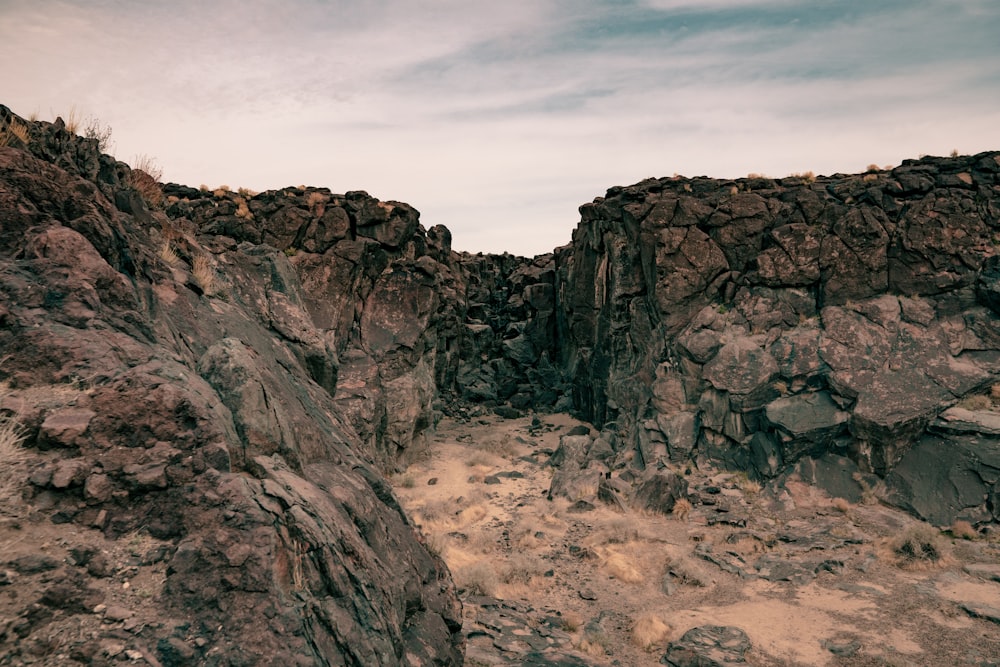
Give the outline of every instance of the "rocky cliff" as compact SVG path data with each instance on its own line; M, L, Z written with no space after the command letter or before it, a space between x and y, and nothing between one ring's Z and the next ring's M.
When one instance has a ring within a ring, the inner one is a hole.
M69 631L103 599L93 581L162 560L165 578L153 594L161 617L139 634L135 650L157 664L456 665L463 661L460 606L444 562L424 547L378 468L425 427L439 359L427 327L444 329L454 316L435 281L448 270L433 260L435 236L417 232L416 213L409 206L383 203L359 193L336 199L318 190L269 192L238 209L231 196L184 198L183 188L167 188L162 205L156 185L97 150L97 142L70 134L62 122L30 124L13 119L30 130L25 138L8 135L0 154L0 347L3 413L17 415L34 456L25 470L24 504L2 508L26 534L50 523L64 526L70 562L30 598L13 600L0 616L1 652L17 663L65 664L69 656L92 665L108 659L118 628L106 624L88 634ZM95 565L102 550L84 546L78 528L96 529L112 540L145 536L162 544L158 553L139 552L133 564ZM5 583L41 570L4 559ZM296 216L316 223L312 232L297 235ZM309 262L334 246L335 260ZM0 107L0 126L13 122L9 111ZM283 250L303 246L302 258ZM403 291L420 299L399 303Z
M1000 518L1000 453L990 412L951 409L959 400L981 394L996 383L1000 362L997 310L997 236L1000 231L1000 152L966 157L913 159L896 168L849 176L724 181L701 178L651 179L627 188L618 187L585 206L571 245L556 252L561 364L572 380L574 404L594 424L611 424L646 464L659 460L711 459L767 480L796 465L814 479L817 462L862 480L861 489L889 482L883 496L938 524L958 517L980 522ZM990 408L987 400L968 402L970 407Z
M870 492L935 522L1000 518L1000 425L984 400L958 401L989 392L1000 372L1000 269L992 236L1000 231L1000 153L925 159L861 175L771 180L651 179L585 204L571 244L536 259L455 252L445 227L424 228L411 205L304 186L257 193L158 184L57 123L28 123L0 108L0 377L6 384L0 408L19 417L31 453L23 496L28 520L97 529L111 539L141 531L165 543L164 613L191 621L150 631L159 659L245 665L266 656L275 664L458 664L461 660L460 610L448 572L423 545L382 478L425 440L442 412L573 410L602 431L581 445L579 466L605 470L715 462L766 480L796 474L849 495ZM52 622L52 603L31 599L0 632L10 645ZM88 570L83 557L65 576Z

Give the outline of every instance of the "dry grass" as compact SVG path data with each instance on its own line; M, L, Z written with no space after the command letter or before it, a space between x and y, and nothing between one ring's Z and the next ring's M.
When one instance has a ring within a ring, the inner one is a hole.
M163 192L159 181L162 177L162 168L157 165L154 159L146 155L136 155L126 181L127 185L137 191L149 207L153 209L161 207L163 203Z
M940 566L949 562L949 555L946 543L937 529L927 524L915 524L897 535L886 540L883 545L883 555L890 561L903 568L910 569L924 569Z
M495 596L499 582L496 572L488 562L482 560L472 564L454 569L454 580L458 588L474 595Z
M605 523L595 531L595 535L599 543L604 544L626 544L640 539L639 520L636 516L625 516L623 517L615 517Z
M81 119L74 104L71 108L64 122L66 130L72 134L77 134L80 127Z
M249 220L254 218L253 213L250 211L246 201L242 198L236 198L237 209L235 216L239 218Z
M163 261L172 266L180 266L180 259L172 244L168 241L164 241L160 247L159 256Z
M14 118L11 118L6 127L0 133L0 146L12 146L16 140L25 145L28 143L30 136L29 130L27 126Z
M606 656L608 652L608 648L611 644L610 638L605 634L601 632L588 632L584 638L579 643L578 648L581 652L594 657L602 657Z
M15 417L4 415L0 417L0 513L16 514L21 506L20 491L24 481L25 473L23 468L29 454L22 446L24 435L21 425Z
M664 643L671 631L670 627L659 615L648 613L640 616L633 625L631 633L631 642L645 651L651 651Z
M803 172L794 173L790 174L791 177L798 178L802 179L805 183L812 183L816 181L816 177L813 171L807 171Z
M642 571L641 566L631 554L624 553L614 550L607 550L606 554L603 558L603 566L610 575L623 582L635 584L642 583L646 578Z
M672 512L672 516L677 519L683 521L687 521L692 507L691 502L685 498L676 499Z
M583 618L577 613L571 610L563 611L560 617L561 621L562 629L567 632L577 632L583 625Z
M215 272L210 259L207 255L198 255L193 259L192 266L192 276L198 285L206 296L215 296L218 292L218 287Z
M978 538L979 534L973 526L967 521L956 519L949 528L949 531L955 539L974 540Z
M845 499L841 497L837 497L832 500L832 506L837 510L845 514L849 513L852 508L851 503Z
M957 406L971 411L983 411L992 409L993 403L991 396L979 394L964 397L958 402Z

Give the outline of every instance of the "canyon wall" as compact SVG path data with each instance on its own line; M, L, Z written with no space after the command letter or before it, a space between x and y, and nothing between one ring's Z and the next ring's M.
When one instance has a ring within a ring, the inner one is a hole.
M574 406L595 425L610 423L644 461L709 459L767 480L806 459L813 470L817 460L889 481L886 497L934 521L996 519L1000 455L990 413L951 407L993 386L1000 368L996 290L997 240L1000 229L1000 152L973 156L911 160L896 168L848 176L723 181L704 178L650 179L630 187L617 187L584 207L571 245L556 252L558 304L564 333L559 361L572 381Z

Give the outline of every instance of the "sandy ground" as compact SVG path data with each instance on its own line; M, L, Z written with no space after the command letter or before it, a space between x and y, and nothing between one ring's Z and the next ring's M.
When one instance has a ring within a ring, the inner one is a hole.
M488 416L461 423L444 419L432 444L413 455L408 469L392 478L399 497L428 542L447 562L464 597L470 665L518 664L517 648L502 635L540 631L561 649L582 657L578 664L656 665L670 643L695 626L724 625L741 627L753 643L746 660L753 665L1000 665L1000 626L964 607L990 613L1000 607L1000 583L965 571L965 564L1000 564L1000 548L994 536L961 541L940 533L941 559L931 563L900 564L891 542L917 524L908 515L877 505L848 505L804 484L789 483L783 489L759 489L738 476L716 471L692 471L688 479L693 490L713 486L720 501L712 506L696 503L686 518L600 505L582 513L566 498L546 499L553 468L545 464L563 433L578 423L567 415L547 415L532 429L530 417L510 421ZM502 630L485 617L494 599L517 611L526 627Z

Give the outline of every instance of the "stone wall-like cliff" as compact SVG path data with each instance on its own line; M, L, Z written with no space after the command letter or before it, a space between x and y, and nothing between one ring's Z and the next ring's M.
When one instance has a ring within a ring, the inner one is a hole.
M599 425L612 421L647 464L660 457L682 462L690 457L717 460L761 478L776 477L800 460L829 458L890 480L890 499L934 521L996 519L1000 453L988 414L945 411L964 397L981 393L996 382L1000 361L995 291L1000 209L1000 152L967 157L911 159L895 169L812 179L651 179L627 188L618 187L585 206L571 245L556 253L558 300L565 333L560 360L572 380L574 403L584 417ZM923 461L940 477L928 483Z

